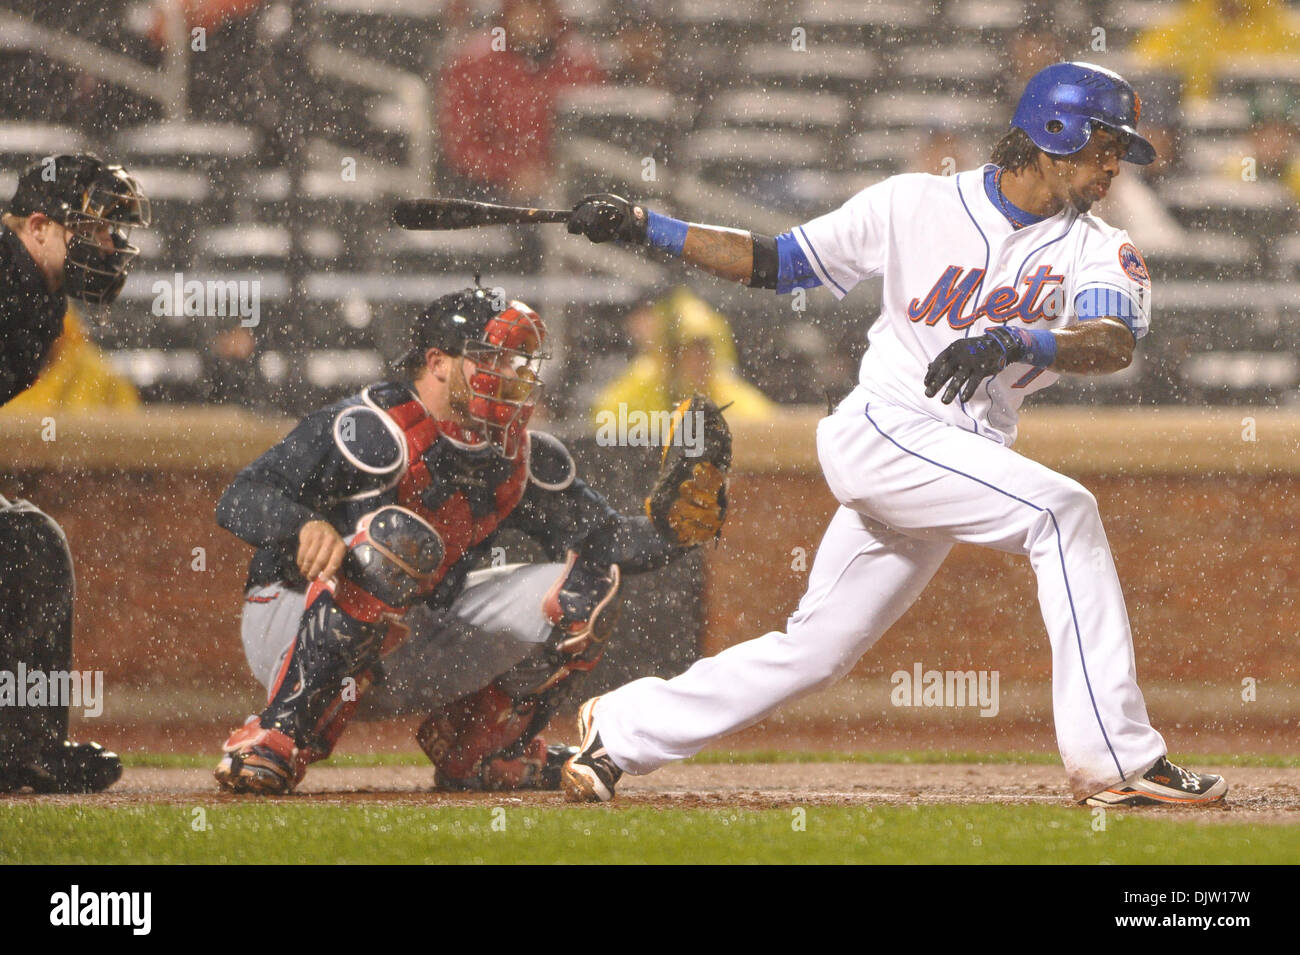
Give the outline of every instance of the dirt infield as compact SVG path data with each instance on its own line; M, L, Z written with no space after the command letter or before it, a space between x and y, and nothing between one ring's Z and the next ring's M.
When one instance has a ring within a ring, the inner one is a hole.
M799 806L1016 805L1072 805L1061 769L1052 766L965 764L774 763L770 764L690 764L671 766L645 777L625 777L612 807L769 809ZM563 806L557 793L443 793L432 791L431 771L423 767L350 768L313 768L295 796L280 798L320 805L377 804L440 807L498 805ZM1196 811L1153 809L1136 811L1199 822L1300 824L1300 768L1243 768L1222 769L1232 787L1227 801L1217 808ZM120 807L142 805L211 805L251 799L219 794L208 770L131 768L111 791L93 796L39 797L57 804ZM34 796L0 796L1 804Z

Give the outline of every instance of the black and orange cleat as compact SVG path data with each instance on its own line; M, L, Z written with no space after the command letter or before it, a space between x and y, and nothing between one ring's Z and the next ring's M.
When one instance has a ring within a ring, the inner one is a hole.
M1197 774L1172 763L1163 755L1143 776L1125 785L1109 788L1084 799L1083 803L1090 806L1145 806L1158 805L1181 806L1202 806L1221 802L1228 790L1227 782L1219 775Z
M578 722L581 739L579 751L566 762L563 768L561 780L566 800L572 802L601 802L611 800L614 796L614 788L623 773L608 754L595 727L594 708L600 697L595 697L584 703L579 712Z

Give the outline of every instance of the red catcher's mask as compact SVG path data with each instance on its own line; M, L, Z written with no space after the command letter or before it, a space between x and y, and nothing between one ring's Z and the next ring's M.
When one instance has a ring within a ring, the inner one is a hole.
M504 310L489 320L481 340L465 342L462 355L473 362L475 369L469 380L471 395L468 412L481 428L486 439L501 456L512 459L520 452L527 423L537 402L542 384L540 370L542 361L549 356L545 352L545 326L537 313L521 302L511 301Z

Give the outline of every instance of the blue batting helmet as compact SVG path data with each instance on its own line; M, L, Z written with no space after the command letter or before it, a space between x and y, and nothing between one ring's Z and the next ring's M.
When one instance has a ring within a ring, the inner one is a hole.
M1130 84L1113 71L1084 62L1064 62L1045 67L1028 81L1010 125L1023 130L1041 150L1055 156L1070 155L1084 148L1089 141L1094 122L1129 137L1129 146L1122 159L1137 164L1149 164L1155 159L1155 149L1136 130L1141 108L1140 100Z

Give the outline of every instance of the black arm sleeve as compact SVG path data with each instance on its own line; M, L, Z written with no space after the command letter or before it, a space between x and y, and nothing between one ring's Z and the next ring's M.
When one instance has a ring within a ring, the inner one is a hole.
M751 233L753 245L752 257L753 261L752 270L749 286L755 288L778 289L779 259L775 238L757 233Z

